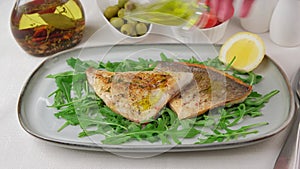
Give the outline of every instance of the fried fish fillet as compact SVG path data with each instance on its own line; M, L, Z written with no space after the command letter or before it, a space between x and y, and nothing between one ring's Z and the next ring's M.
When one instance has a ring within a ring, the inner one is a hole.
M160 62L154 70L161 71L190 72L194 73L194 80L178 95L169 102L171 109L177 113L179 119L183 119L188 118L195 117L204 113L214 108L222 106L226 104L233 104L238 103L244 101L251 92L253 87L232 76L224 72L218 70L214 68L203 65L195 64L180 63L170 62Z
M150 71L134 72L111 72L93 69L94 68L90 68L86 71L88 82L93 88L95 92L105 103L109 107L115 112L132 121L140 123L149 121L150 119L158 116L160 110L187 85L193 80L193 74L188 72L173 72L169 73L165 72Z

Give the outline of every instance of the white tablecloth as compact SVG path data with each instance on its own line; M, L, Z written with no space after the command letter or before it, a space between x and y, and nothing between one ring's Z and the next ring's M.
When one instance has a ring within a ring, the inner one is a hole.
M272 138L261 143L245 147L223 150L180 153L167 153L149 158L136 159L120 157L109 153L99 152L92 152L75 150L58 147L48 144L31 136L22 129L18 121L17 112L17 103L20 92L26 80L32 72L45 58L32 57L26 54L17 44L13 38L9 28L10 15L14 2L12 1L1 1L0 24L0 44L1 48L0 61L0 74L1 80L0 87L1 91L0 104L0 168L7 169L90 169L137 169L144 168L167 169L194 169L198 168L209 169L272 169L275 162L285 137L285 132L280 133ZM267 54L276 62L280 65L289 78L291 79L300 65L300 46L292 48L286 48L278 46L271 41L267 32L259 35L265 40ZM92 39L89 40L89 44L84 44L91 35L102 27L104 23L99 14L96 2L93 0L81 0L86 12L87 29L84 40L78 47L85 45L92 45L91 43L105 43L105 36ZM241 27L238 18L233 18L230 22L226 33L220 43L233 34L240 31L244 31Z

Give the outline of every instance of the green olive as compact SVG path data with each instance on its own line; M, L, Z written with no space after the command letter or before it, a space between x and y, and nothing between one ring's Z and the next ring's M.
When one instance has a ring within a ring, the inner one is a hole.
M133 30L130 36L135 37L137 37L138 36L136 30L137 29L133 29Z
M118 6L119 8L123 8L125 4L126 3L130 0L118 0Z
M112 17L117 16L118 10L119 12L119 7L115 5L116 6L110 6L106 8L104 12L104 15L109 21Z
M120 17L120 18L124 17L125 13L125 10L126 9L122 8L118 11L118 17Z
M122 25L124 25L124 20L122 18L116 17L114 17L110 19L110 23L116 28L118 29L121 28Z
M147 25L144 23L140 23L136 24L135 28L138 35L144 35L148 30Z
M134 28L132 24L125 24L121 27L121 31L123 34L131 36L134 32Z
M130 24L131 24L135 27L136 26L138 22L134 20L128 19L127 18L127 23Z
M125 10L129 10L130 11L136 8L135 4L133 2L129 1L127 2L126 2L124 6Z

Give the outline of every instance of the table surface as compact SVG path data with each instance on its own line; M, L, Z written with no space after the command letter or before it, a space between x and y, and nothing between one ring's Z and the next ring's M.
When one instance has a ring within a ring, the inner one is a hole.
M0 58L0 74L1 80L0 87L1 91L0 104L0 127L1 131L0 138L0 168L13 169L19 168L20 169L80 169L85 168L94 169L109 169L120 168L125 169L144 168L167 169L197 168L214 169L255 169L272 169L286 136L286 130L271 138L258 144L245 147L223 150L179 153L165 153L154 157L137 159L133 158L125 158L110 153L82 151L62 148L54 146L33 137L24 131L18 122L17 111L17 103L20 92L25 82L32 72L45 58L40 58L27 55L17 44L13 38L10 31L9 22L10 14L14 4L14 1L1 1L0 30L1 57ZM291 48L280 47L271 41L268 33L259 34L263 39L266 45L266 52L273 60L279 64L289 78L291 80L300 64L300 46ZM104 35L98 36L96 32L104 27L104 23L99 14L96 2L92 0L82 1L86 15L86 29L85 36L82 42L78 47L106 43L106 39ZM240 25L238 18L234 17L230 22L224 37L219 42L221 43L230 36L237 32L244 31Z

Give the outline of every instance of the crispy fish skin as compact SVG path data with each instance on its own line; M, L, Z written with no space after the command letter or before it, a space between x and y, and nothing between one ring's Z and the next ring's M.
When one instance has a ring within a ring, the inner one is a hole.
M132 121L140 123L146 122L158 116L159 112L170 100L178 94L180 90L190 83L193 78L193 74L184 72L171 73L151 71L133 72L111 72L93 69L94 68L90 68L86 71L88 82L93 88L95 92L105 103L109 107L115 112Z
M162 62L157 65L156 70L167 71L176 71L193 72L195 80L189 85L178 95L169 102L171 109L177 113L179 119L183 119L195 117L200 115L214 108L222 106L226 104L233 104L241 102L245 100L252 90L252 86L251 86L236 78L224 72L218 70L212 67L207 66L198 64L178 63L168 63Z

